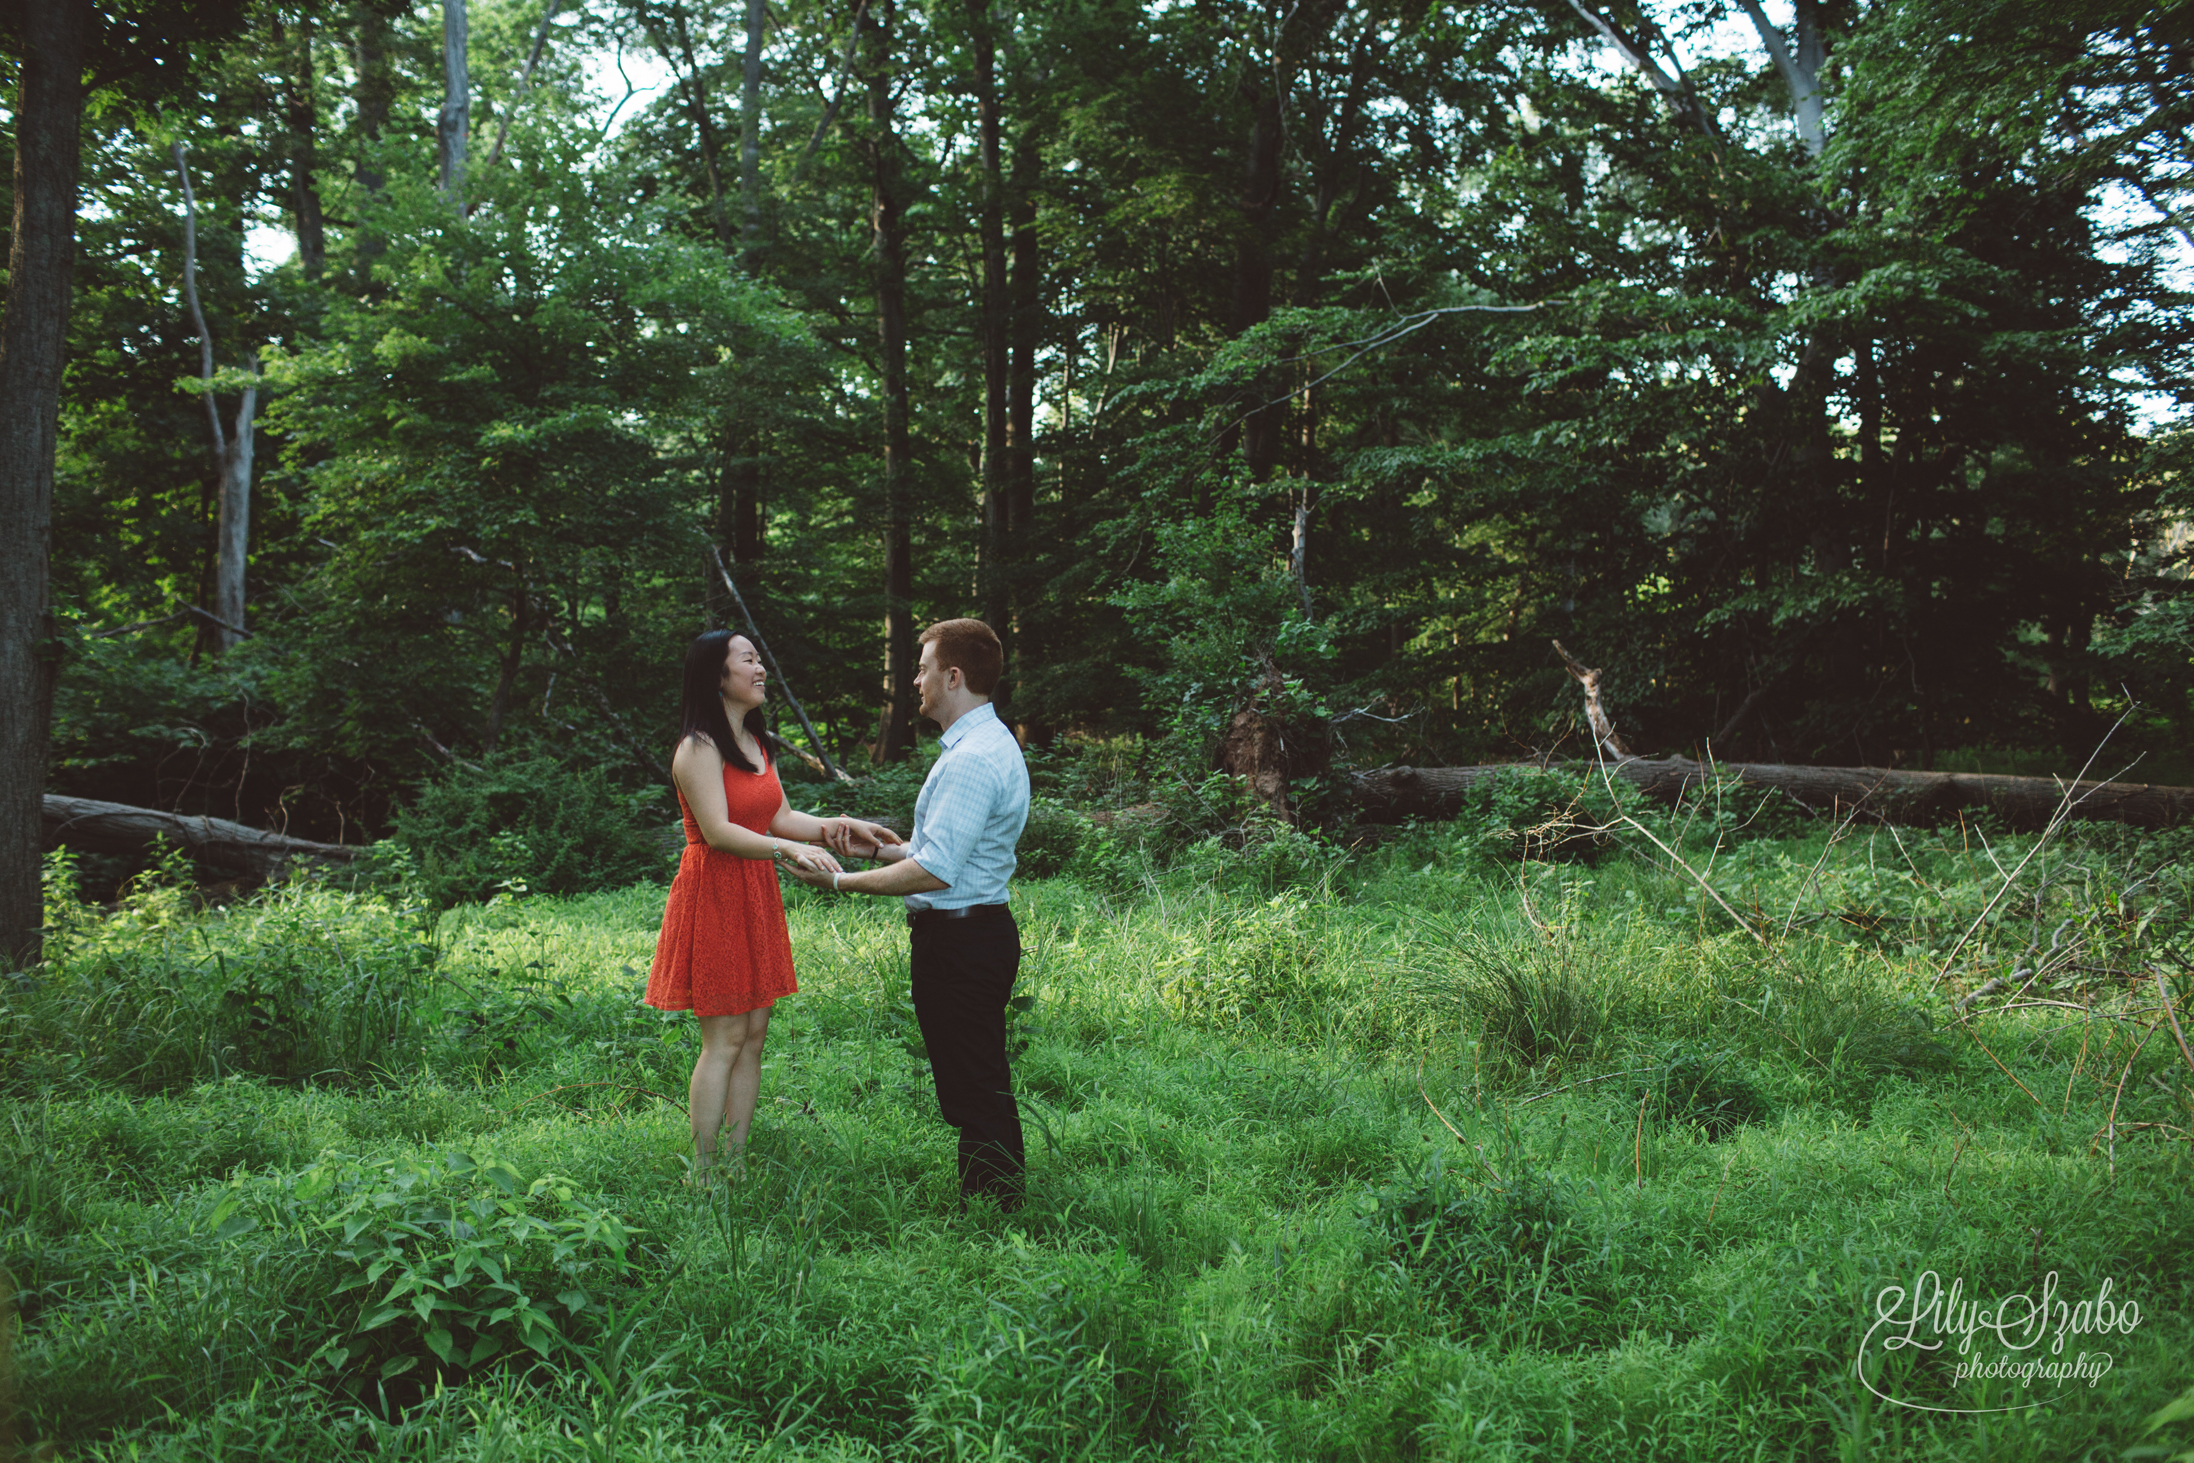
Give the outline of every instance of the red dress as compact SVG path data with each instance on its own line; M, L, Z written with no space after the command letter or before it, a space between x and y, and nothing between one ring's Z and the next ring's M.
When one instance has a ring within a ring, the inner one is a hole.
M763 1007L797 990L788 930L774 862L745 859L707 846L681 792L679 800L687 841L670 892L645 995L646 1004L665 1010L693 1009L698 1016L734 1015ZM754 774L726 765L723 776L729 821L763 834L783 803L783 793L773 766L765 759L763 770Z

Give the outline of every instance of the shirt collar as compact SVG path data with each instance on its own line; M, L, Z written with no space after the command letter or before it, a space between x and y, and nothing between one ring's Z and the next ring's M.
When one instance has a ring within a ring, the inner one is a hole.
M950 750L971 731L984 722L996 723L997 719L992 703L984 702L967 712L953 723L940 737L941 749Z

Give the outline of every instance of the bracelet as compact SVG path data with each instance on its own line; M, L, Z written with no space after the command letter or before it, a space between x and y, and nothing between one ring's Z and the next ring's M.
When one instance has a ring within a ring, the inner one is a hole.
M834 892L838 892L841 887L839 882L842 877L843 870L833 871L833 879L832 888Z

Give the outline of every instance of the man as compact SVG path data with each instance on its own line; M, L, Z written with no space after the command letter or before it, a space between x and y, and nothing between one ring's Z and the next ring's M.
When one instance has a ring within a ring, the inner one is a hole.
M989 703L1004 664L1001 644L992 629L979 620L954 618L923 631L916 681L920 712L943 728L942 748L919 793L911 835L905 844L852 846L847 851L881 860L880 867L846 874L793 868L794 876L815 887L904 898L911 935L911 990L943 1117L959 1131L958 1172L962 1200L982 1194L1010 1212L1021 1203L1025 1165L1021 1124L1010 1086L1004 1017L1019 965L1021 942L1007 903L1016 845L1029 812L1030 782L1018 744Z

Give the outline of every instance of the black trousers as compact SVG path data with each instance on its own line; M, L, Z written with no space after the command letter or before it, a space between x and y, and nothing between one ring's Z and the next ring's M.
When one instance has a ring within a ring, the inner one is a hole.
M1020 935L1010 913L1001 906L960 920L921 915L911 920L911 987L916 1016L927 1050L943 1119L958 1130L958 1176L962 1195L987 1194L1009 1210L1022 1198L1025 1157L1018 1108L1012 1094L1006 1047L1005 1017L1021 955Z

